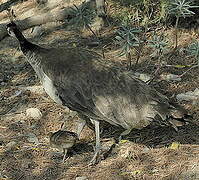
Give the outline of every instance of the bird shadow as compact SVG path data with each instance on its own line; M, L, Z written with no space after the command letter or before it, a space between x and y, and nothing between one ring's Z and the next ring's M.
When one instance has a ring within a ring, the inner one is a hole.
M68 155L72 156L77 154L81 154L95 150L93 149L93 145L83 142L80 142L76 144L69 150Z
M175 131L174 128L170 127L159 127L151 125L148 126L140 130L136 129L132 130L130 134L122 138L123 140L127 140L133 143L144 145L149 148L155 148L153 149L159 148L166 147L170 146L173 142L177 142L180 144L182 144L199 145L199 126L195 124L189 124L185 126L183 126L178 128L178 131ZM109 132L109 136L107 132L103 134L102 139L105 138L109 138L113 137L114 138L116 143L110 146L108 151L107 151L103 154L104 160L108 157L113 153L117 143L119 143L118 138L120 134L123 130L122 128L113 128L112 126L110 131Z
M131 141L137 143L145 145L149 147L155 148L164 147L169 145L173 142L178 142L182 144L199 144L199 133L198 135L199 130L199 126L192 124L187 125L182 127L179 127L177 132L171 127L154 127L150 126L146 127L141 130L136 130L132 131L130 135L127 137L126 138Z
M135 143L141 144L154 148L168 145L175 141L176 141L182 144L199 144L199 127L197 124L191 123L184 126L178 127L178 131L171 127L169 127L163 126L165 127L150 125L139 130L138 129L134 129L127 135L122 137L125 139L131 141ZM121 133L125 129L121 128L114 128L112 126L110 131L106 133L104 133L102 138L113 137L117 140Z

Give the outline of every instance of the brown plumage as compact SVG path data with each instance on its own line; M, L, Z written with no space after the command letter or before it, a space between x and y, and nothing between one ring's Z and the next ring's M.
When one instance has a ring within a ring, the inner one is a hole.
M96 151L91 163L95 163L100 149L99 126L99 121L105 121L113 125L122 127L127 130L120 135L127 135L133 128L140 129L154 122L160 125L172 126L177 130L175 121L178 121L185 125L185 122L183 118L186 113L182 108L170 103L167 97L159 93L153 88L130 74L129 72L122 70L114 65L109 61L104 60L97 54L89 50L78 48L67 48L63 49L59 48L51 48L47 49L33 44L27 41L14 23L10 23L8 26L8 33L15 36L19 41L21 49L34 69L41 81L46 91L55 102L62 104L84 116L86 120L92 120L95 126L96 136ZM77 135L80 134L85 124L84 120L78 127ZM172 121L172 117L176 120Z
M59 130L53 133L52 132L48 135L50 135L50 143L51 147L58 149L58 150L63 152L64 153L63 162L65 161L66 153L67 155L67 150L73 146L76 142L78 139L78 135L76 133L69 131L61 130Z

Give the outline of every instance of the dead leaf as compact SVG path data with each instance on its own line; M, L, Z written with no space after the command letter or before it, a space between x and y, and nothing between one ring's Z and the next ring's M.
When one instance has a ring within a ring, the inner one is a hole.
M180 147L180 143L176 142L173 142L169 147L169 149L171 149L175 150L179 148Z

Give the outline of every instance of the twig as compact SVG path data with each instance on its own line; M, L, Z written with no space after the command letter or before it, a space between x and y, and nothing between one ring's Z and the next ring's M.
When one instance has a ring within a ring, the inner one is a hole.
M191 67L186 71L180 75L178 76L180 77L184 76L187 72L194 68L199 67L199 64L195 65Z
M182 69L183 68L192 67L192 65L174 65L164 64L160 66L163 67L168 67L181 68ZM147 65L147 69L149 67L159 67L159 64L156 64L152 65ZM139 69L137 70L143 69L143 67ZM198 64L197 66L199 66Z
M131 53L130 52L126 55L127 57L127 59L129 63L128 66L129 71L130 70L132 66L131 61Z
M158 64L156 71L154 73L152 78L145 83L150 84L151 84L156 77L161 68L162 67L164 67L160 64ZM152 74L151 73L151 75L152 75Z
M86 24L86 29L87 27L98 40L98 36L96 34L88 24Z

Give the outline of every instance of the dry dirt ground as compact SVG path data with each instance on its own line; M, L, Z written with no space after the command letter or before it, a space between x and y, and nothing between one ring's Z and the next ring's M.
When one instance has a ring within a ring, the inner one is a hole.
M0 179L8 180L72 180L78 177L86 176L90 180L109 180L140 179L153 180L157 179L166 180L199 180L199 126L195 125L199 123L199 104L192 104L192 102L185 102L180 103L193 114L193 120L195 124L190 124L180 128L176 133L172 128L154 127L147 127L142 130L135 130L128 136L126 141L122 141L114 146L106 156L106 158L94 166L88 166L89 161L92 157L95 137L93 132L90 128L85 128L78 143L72 148L65 163L61 162L63 156L49 146L49 142L48 133L59 129L62 122L70 119L67 124L69 130L75 131L76 125L78 119L75 114L62 107L55 104L44 92L40 91L24 90L24 87L32 87L39 86L40 83L30 65L26 62L24 57L18 47L18 43L9 36L0 42ZM67 26L59 23L52 23L42 27L43 34L39 35L32 34L30 30L24 32L26 36L31 41L39 44L57 46L79 46L86 47L89 42L93 41L93 37L86 33L81 36L73 30L69 31ZM174 82L160 81L155 80L153 85L161 92L171 97L177 94L193 90L198 87L199 81L198 73L199 69L195 68L186 73L183 77L181 81ZM106 58L124 63L124 57L118 57L118 53L119 49L115 46L112 40L113 32L114 27L110 26L102 30L102 46L106 45L104 50ZM190 64L193 60L182 52L167 55L164 60L169 64ZM185 47L194 38L198 39L198 33L193 30L181 30L180 47ZM149 54L147 50L145 51L138 67L140 72L151 73L155 71L154 66L148 66ZM41 112L43 116L39 119L34 119L26 115L27 108L38 108ZM183 74L187 69L166 68L162 68L160 74L169 73ZM110 147L112 144L111 134L107 134L102 144ZM26 1L18 7L18 14L20 14L20 8L25 9L30 1ZM168 37L172 38L172 29L167 31ZM34 134L40 143L36 143L35 137L31 139L30 136ZM154 65L155 60L151 60L149 65ZM98 48L92 48L99 52Z

